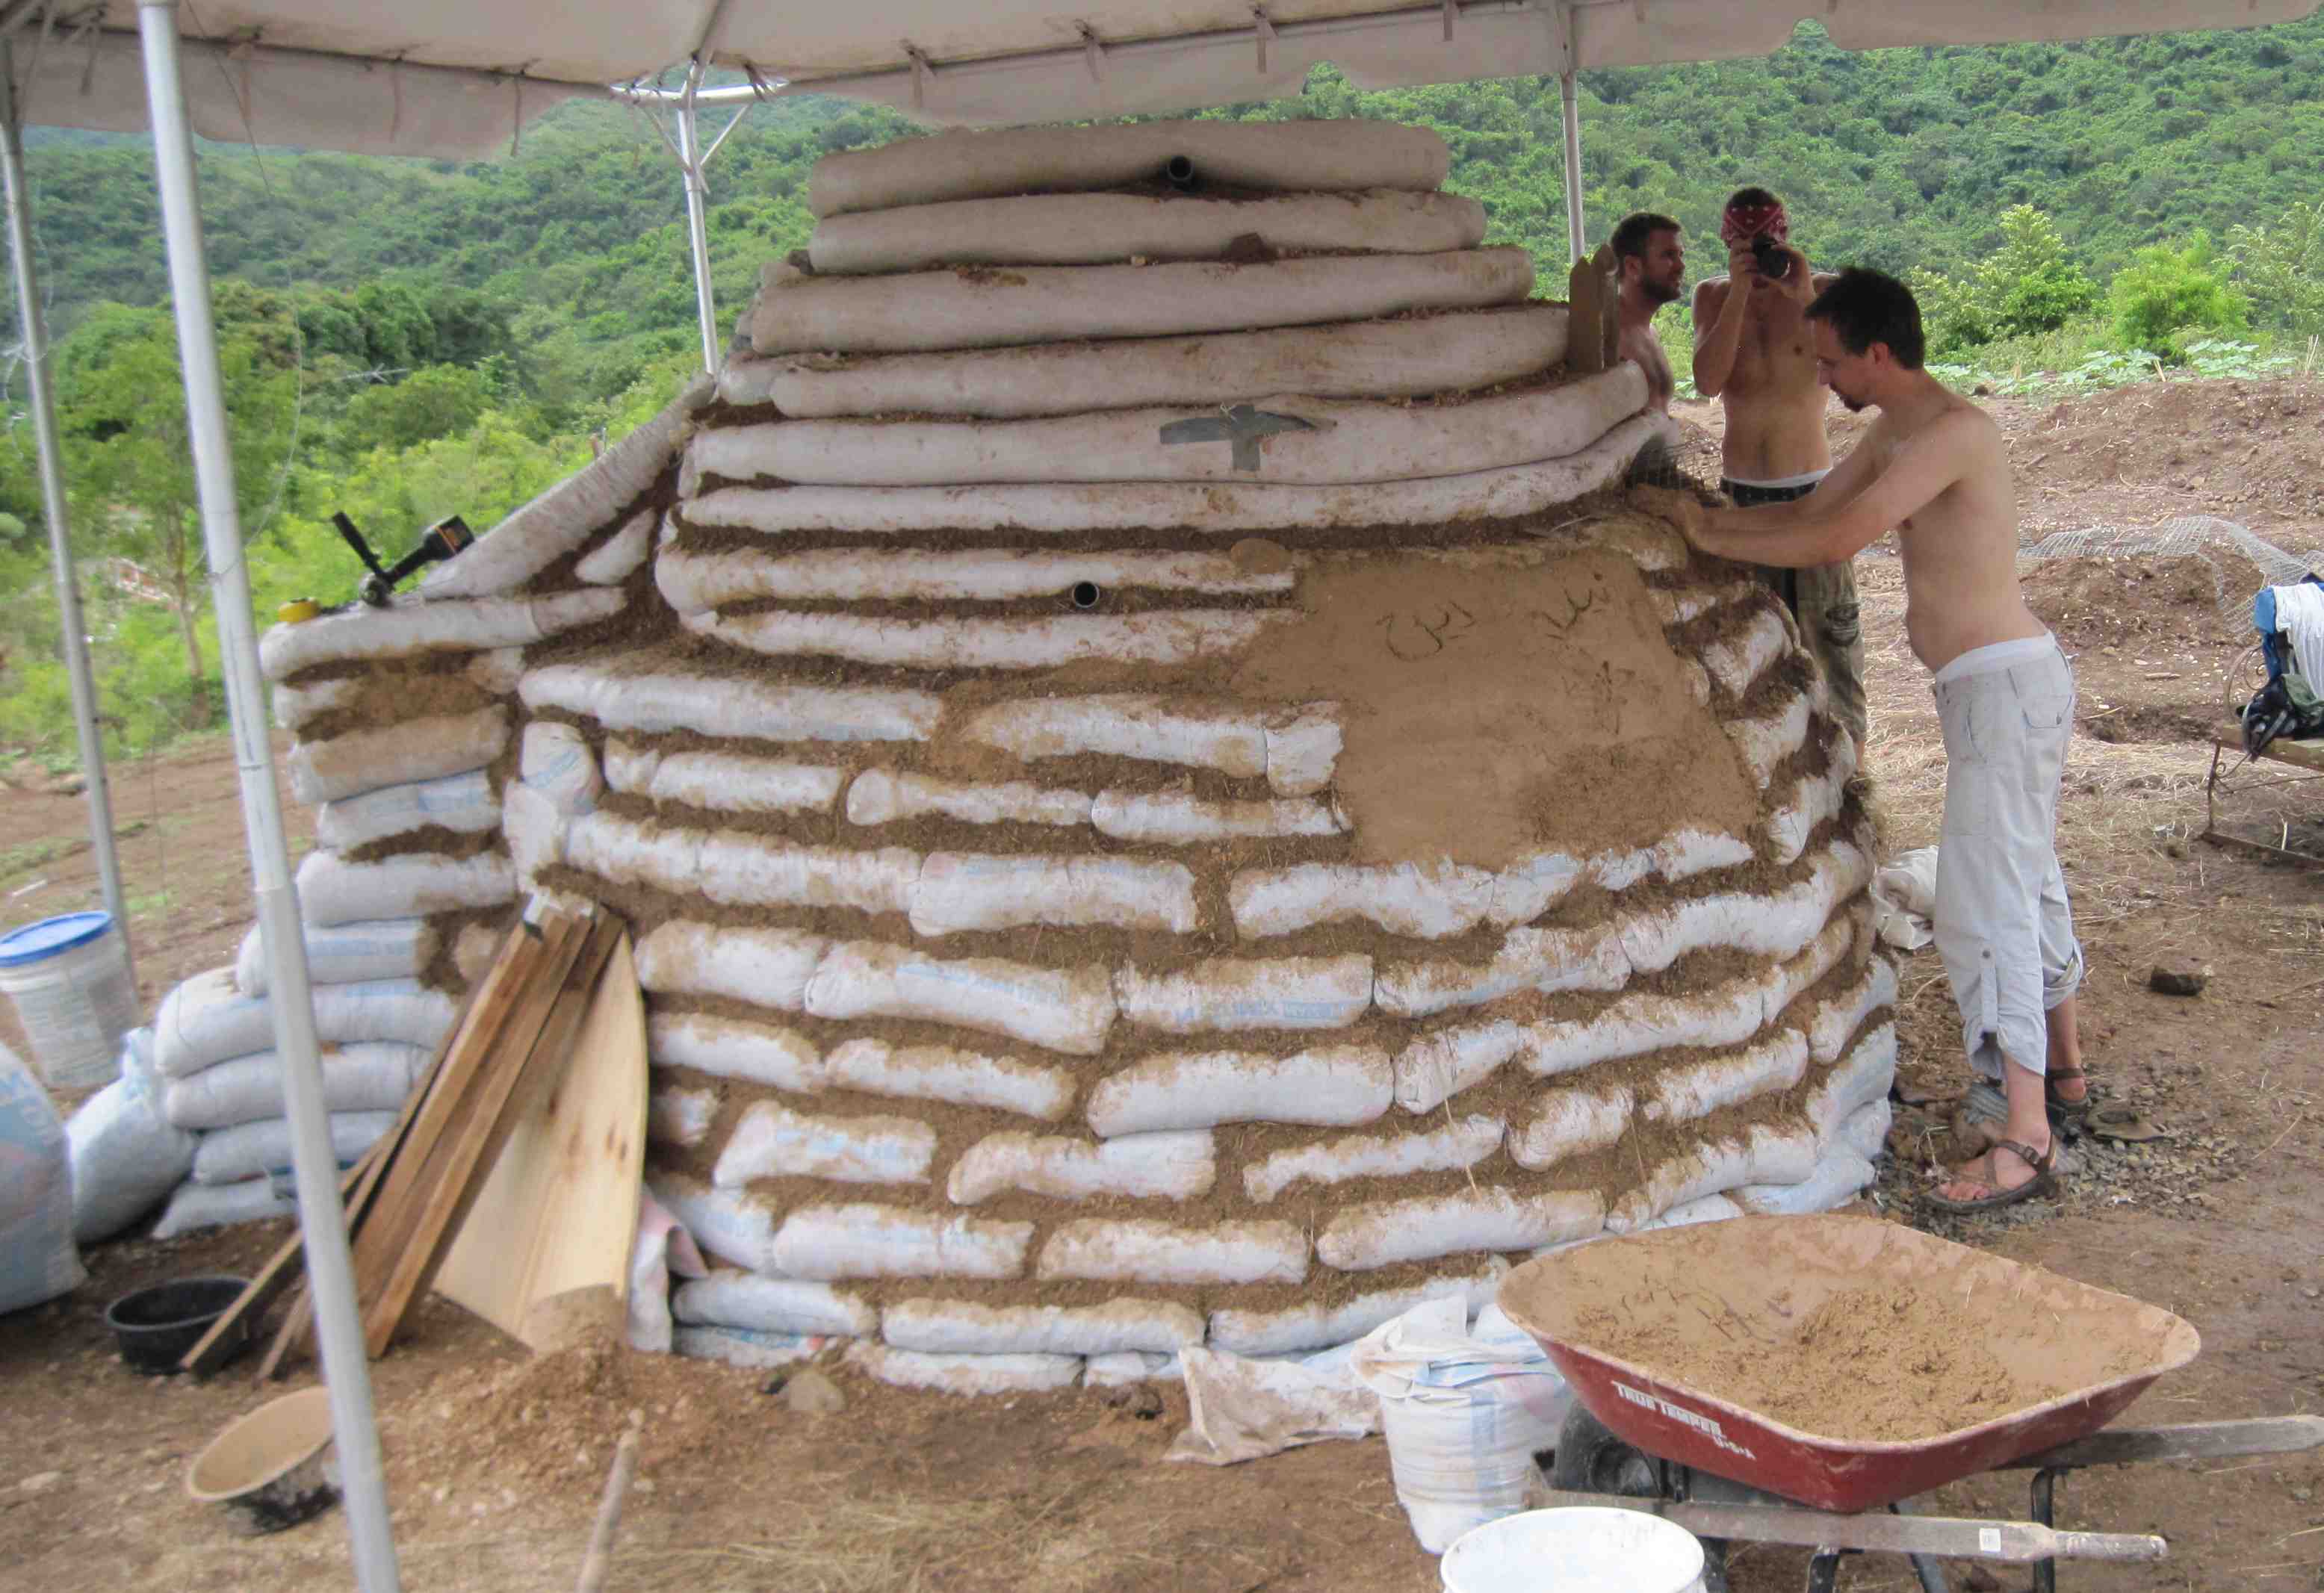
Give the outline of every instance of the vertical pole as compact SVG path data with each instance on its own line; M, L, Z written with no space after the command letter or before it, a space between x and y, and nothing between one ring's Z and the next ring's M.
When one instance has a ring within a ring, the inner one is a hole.
M1577 74L1571 67L1561 74L1568 231L1571 257L1577 260L1585 257L1585 233L1579 115ZM1569 11L1567 27L1572 25Z
M88 651L86 629L69 540L69 512L48 357L47 330L37 281L12 51L7 38L0 35L0 170L4 170L9 244L14 268L43 504L51 550L64 658L68 672L93 846L104 904L128 958L131 933L117 859L104 749L97 721L98 703Z
M677 110L678 152L684 173L687 222L705 371L715 374L721 366L721 345L714 300L706 230L706 161L699 136L696 97L704 72L703 59L698 56L689 64L685 89Z
M270 966L270 1003L282 1068L300 1224L346 1504L357 1586L363 1593L398 1593L400 1585L346 1227L324 1106L307 963L295 890L290 880L260 681L247 570L244 564L179 50L175 0L139 0L139 21L166 247L211 590L262 934Z

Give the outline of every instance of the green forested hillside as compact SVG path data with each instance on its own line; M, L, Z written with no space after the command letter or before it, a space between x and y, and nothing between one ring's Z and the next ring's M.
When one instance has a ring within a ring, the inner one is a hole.
M1941 354L2015 381L2125 379L2165 361L2238 369L2256 341L2300 352L2324 322L2324 14L2292 26L2050 46L1843 53L1812 23L1769 60L1583 75L1586 208L1593 239L1633 207L1668 211L1692 230L1696 275L1722 267L1714 226L1724 194L1747 181L1775 187L1792 203L1795 237L1821 264L1863 261L1899 272L1922 287ZM328 526L341 508L392 549L444 513L485 526L659 407L698 358L678 177L661 140L629 110L576 103L531 127L508 159L463 165L205 145L199 166L252 572L262 614L291 594L343 600L358 570ZM77 548L134 565L139 578L87 583L114 737L146 746L208 720L214 665L148 145L143 140L35 133L29 155L39 258L53 330ZM1487 205L1493 240L1529 247L1554 293L1566 261L1560 115L1555 81L1527 78L1364 94L1320 69L1299 99L1211 113L1250 119L1357 115L1431 124L1455 151L1451 186ZM740 311L763 262L807 241L806 180L819 156L911 133L893 113L804 99L754 108L712 165L711 253L722 317ZM0 749L53 746L68 722L22 385L14 369L0 447Z

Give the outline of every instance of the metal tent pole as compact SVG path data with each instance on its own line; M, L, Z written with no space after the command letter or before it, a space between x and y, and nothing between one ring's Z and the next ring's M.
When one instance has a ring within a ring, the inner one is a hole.
M1582 187L1582 164L1577 75L1570 69L1561 75L1568 229L1571 257L1579 260L1585 254L1584 215Z
M398 1593L400 1585L346 1227L324 1106L305 948L288 861L259 675L248 576L244 558L176 28L176 0L139 0L139 20L163 225L208 564L260 923L270 970L272 1013L283 1075L301 1231L346 1503L357 1585L363 1593Z
M722 343L715 318L706 229L706 185L704 171L706 158L700 151L696 99L705 69L698 55L690 64L686 78L686 91L676 110L678 152L684 176L688 232L705 370L714 374L720 369Z
M14 268L43 504L52 556L63 650L69 683L94 852L104 905L121 940L124 959L131 955L129 924L117 857L104 750L97 721L98 702L88 656L86 630L69 532L69 512L51 379L47 333L33 259L30 207L10 41L0 34L0 173L4 171L9 244ZM130 973L131 989L135 990L134 962Z

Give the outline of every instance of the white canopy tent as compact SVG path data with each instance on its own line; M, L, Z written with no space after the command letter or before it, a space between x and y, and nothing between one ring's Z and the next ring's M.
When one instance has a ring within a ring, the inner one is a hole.
M361 0L0 0L0 62L15 91L0 96L11 230L46 499L101 871L112 910L121 912L91 686L81 636L28 236L18 128L24 124L121 132L152 127L221 654L290 1119L300 1209L346 1491L357 1579L366 1593L399 1586L316 1050L306 962L275 790L217 368L190 137L454 159L494 153L534 116L568 97L616 96L677 112L707 364L718 359L703 220L699 107L813 92L889 104L932 124L995 125L1167 112L1296 94L1311 65L1329 60L1366 88L1553 72L1563 82L1570 242L1582 241L1574 80L1579 70L1764 55L1814 16L1844 49L2040 41L2273 23L2308 16L2323 0L1442 0L1423 5L1378 0L865 0L845 6L774 0L413 0L392 8ZM748 87L705 89L711 69L741 70ZM684 87L655 86L673 68Z

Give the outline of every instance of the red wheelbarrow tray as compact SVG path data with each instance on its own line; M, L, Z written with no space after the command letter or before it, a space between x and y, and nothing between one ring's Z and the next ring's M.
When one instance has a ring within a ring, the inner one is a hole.
M1635 1449L1829 1512L1868 1511L2087 1436L2106 1425L2162 1375L2191 1362L2201 1346L2195 1329L2167 1311L1875 1218L1823 1216L1744 1217L1600 1240L1520 1265L1504 1280L1498 1295L1504 1312L1542 1344L1588 1412ZM1839 1438L1801 1431L1748 1410L1712 1388L1692 1387L1624 1358L1616 1344L1591 1342L1580 1325L1593 1312L1624 1314L1642 1327L1675 1315L1683 1295L1712 1294L1747 1321L1804 1321L1826 1298L1847 1288L1908 1282L1948 1312L1964 1338L1979 1337L2015 1374L2071 1391L1950 1432L1903 1441ZM2010 1330L2015 1316L2052 1327L2043 1342Z

